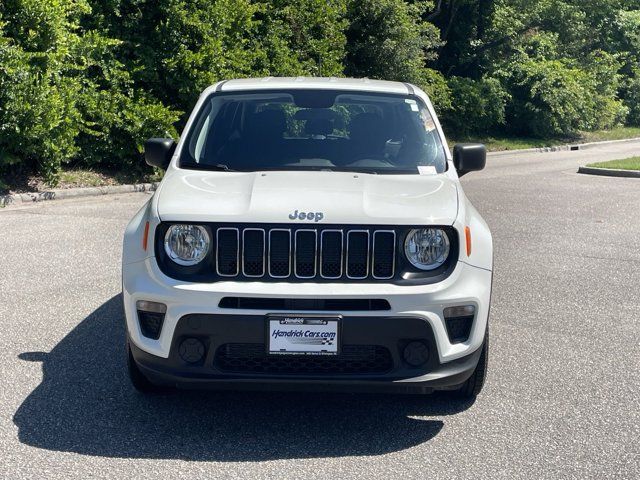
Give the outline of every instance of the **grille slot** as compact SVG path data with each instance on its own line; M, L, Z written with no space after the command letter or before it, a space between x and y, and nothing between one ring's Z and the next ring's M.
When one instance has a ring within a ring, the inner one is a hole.
M222 276L237 276L239 272L239 230L236 228L219 228L217 231L217 248L216 253L217 269L217 273Z
M394 273L395 263L395 251L396 237L394 231L381 231L374 231L373 237L372 274L374 278L381 279L387 279L392 277Z
M396 231L369 228L350 228L323 227L283 228L274 224L274 228L259 228L248 225L243 227L221 226L215 230L215 251L213 257L213 267L220 277L288 279L325 280L349 279L354 280L378 280L394 278L396 266Z
M243 254L242 258L243 266L243 274L248 277L262 277L265 272L265 233L264 229L248 228L243 231Z
M269 233L269 275L274 278L285 278L291 276L291 260L290 256L291 244L291 231L284 229L272 229Z
M220 346L216 352L214 363L218 369L225 372L276 375L324 375L383 374L389 372L393 367L393 359L388 349L382 346L370 345L344 345L340 354L336 356L325 356L267 355L265 351L265 345L261 343L251 344L231 343Z
M313 278L316 274L316 260L317 238L317 234L316 230L297 230L295 238L295 275L299 278Z
M342 275L343 253L343 234L341 230L323 230L321 234L320 275L324 278L340 278Z
M366 230L353 230L348 232L347 237L347 263L346 272L348 278L357 279L362 279L366 278L368 274L369 254L369 232Z

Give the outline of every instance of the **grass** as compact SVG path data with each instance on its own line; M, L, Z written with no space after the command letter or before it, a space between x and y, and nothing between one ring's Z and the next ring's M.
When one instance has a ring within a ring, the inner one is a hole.
M450 140L449 143L451 147L457 143L481 143L485 145L489 151L500 151L524 149L545 147L570 143L569 139L543 139L523 137L499 136L489 136L485 137L469 137L456 140Z
M467 142L480 143L484 143L489 151L500 151L557 146L564 144L576 144L603 141L612 140L619 140L631 138L640 138L640 127L616 127L615 129L587 132L583 132L576 137L566 138L557 138L545 139L526 137L500 136L475 137L463 138L449 141L452 147L455 143Z
M121 172L98 171L79 169L72 169L68 170L63 170L60 175L58 188L94 187L98 186L117 185L136 183L159 182L163 176L161 172L154 172L150 174L136 174Z
M618 127L613 129L602 131L585 132L581 135L585 142L593 142L611 140L619 140L631 138L640 138L640 127Z
M48 191L53 188L60 189L105 186L140 183L159 182L162 178L163 173L158 170L147 173L135 172L117 172L105 170L97 170L78 168L66 168L60 174L58 183L54 186L46 183L41 176L27 170L18 168L5 177L0 178L0 194L34 192Z
M589 167L604 168L614 169L629 170L640 170L640 156L630 158L621 160L616 160L604 162L598 162L586 165Z
M113 184L117 183L106 176L90 170L70 170L61 172L59 181L61 185L67 186L68 188L77 187L92 187Z

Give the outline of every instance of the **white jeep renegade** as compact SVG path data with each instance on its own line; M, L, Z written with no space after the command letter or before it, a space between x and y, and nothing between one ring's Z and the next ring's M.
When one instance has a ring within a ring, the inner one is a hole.
M159 188L126 228L123 256L123 298L126 316L129 373L134 386L144 392L160 387L277 388L336 389L427 393L437 390L454 390L465 398L479 394L486 376L488 351L488 320L492 281L492 237L486 224L462 192L458 176L484 167L487 152L482 145L456 145L452 157L427 94L410 84L362 79L308 78L267 78L223 81L203 91L177 145L172 139L149 139L144 149L148 164L167 169Z

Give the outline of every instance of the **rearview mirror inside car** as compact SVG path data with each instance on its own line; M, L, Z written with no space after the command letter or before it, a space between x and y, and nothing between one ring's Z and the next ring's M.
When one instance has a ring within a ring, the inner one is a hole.
M166 169L169 164L176 147L176 144L174 140L170 138L151 138L146 141L144 146L145 158L146 163L151 166Z
M458 176L462 176L469 172L482 170L485 166L486 162L486 147L481 144L456 144L453 149L453 159L454 165L458 173Z

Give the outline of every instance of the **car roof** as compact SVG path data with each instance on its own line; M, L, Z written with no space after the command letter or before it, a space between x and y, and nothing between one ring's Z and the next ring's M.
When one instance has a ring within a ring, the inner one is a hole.
M308 77L265 77L263 78L255 78L237 79L220 82L211 87L217 91L227 92L236 91L263 90L296 89L350 90L357 91L380 92L400 94L413 94L415 87L406 83L392 81L374 80L366 78Z

